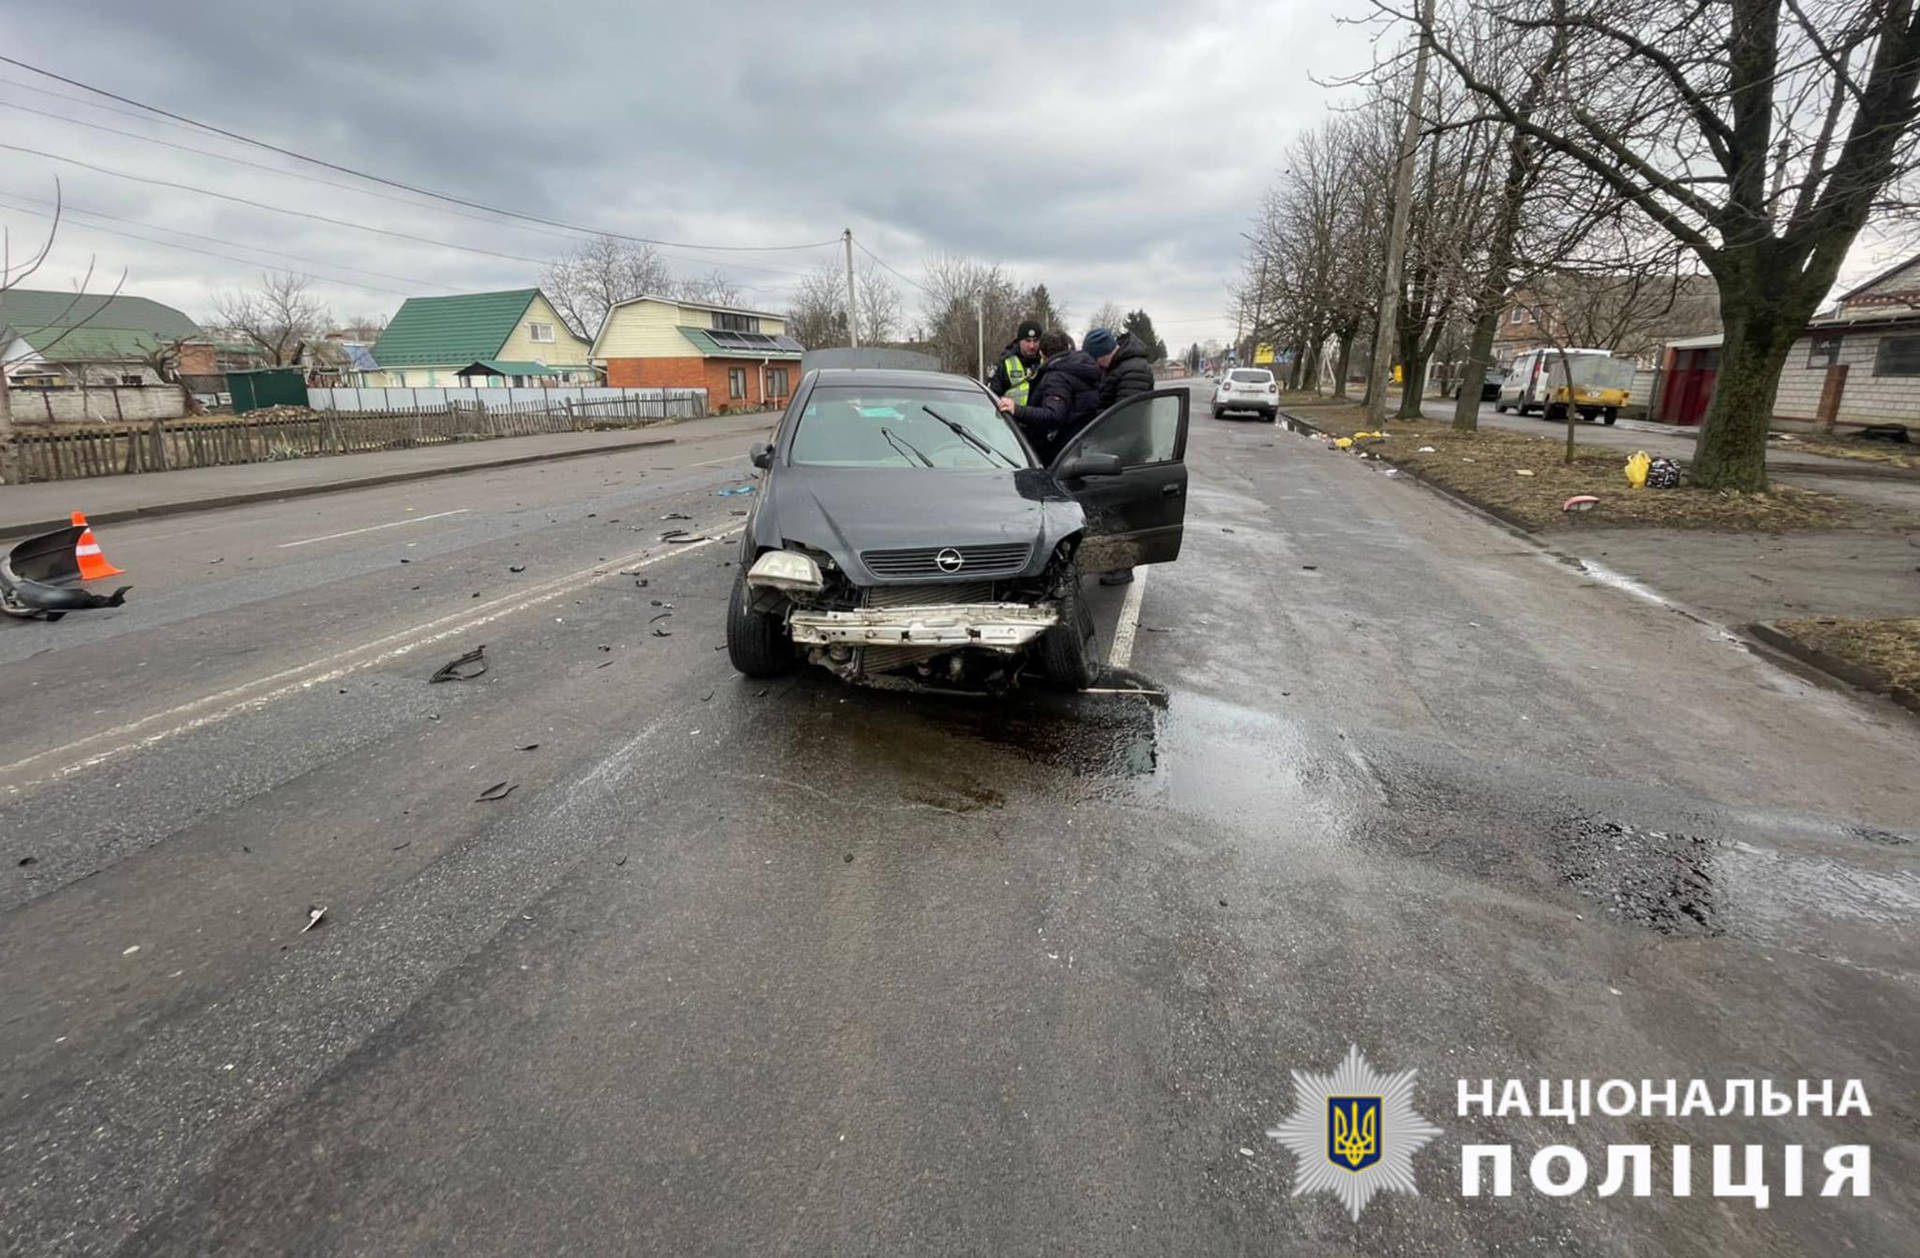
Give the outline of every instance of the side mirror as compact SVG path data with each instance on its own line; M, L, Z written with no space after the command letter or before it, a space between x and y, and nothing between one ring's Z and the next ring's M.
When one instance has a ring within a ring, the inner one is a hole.
M1082 454L1066 460L1057 469L1056 476L1061 479L1078 479L1092 477L1121 475L1124 469L1120 457L1110 453Z
M767 442L755 442L750 449L750 460L753 466L760 469L770 469L773 463L773 447Z

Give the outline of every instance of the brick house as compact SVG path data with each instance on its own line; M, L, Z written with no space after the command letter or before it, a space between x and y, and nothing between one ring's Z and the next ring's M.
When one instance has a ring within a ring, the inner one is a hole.
M1844 293L1835 310L1814 319L1790 350L1775 396L1774 413L1777 419L1832 425L1859 425L1894 422L1920 425L1920 254ZM1668 345L1657 419L1686 426L1703 419L1717 373L1721 337L1707 335Z
M785 335L785 318L778 314L643 295L617 303L610 309L592 346L591 361L604 367L609 387L705 388L710 411L771 409L784 406L799 382L803 346Z
M1663 346L1672 340L1710 332L1719 327L1717 287L1708 275L1651 276L1642 274L1602 275L1548 274L1529 287L1516 291L1496 330L1491 364L1501 368L1525 351L1552 347L1557 343L1610 350L1618 357L1632 358L1643 370L1655 367Z

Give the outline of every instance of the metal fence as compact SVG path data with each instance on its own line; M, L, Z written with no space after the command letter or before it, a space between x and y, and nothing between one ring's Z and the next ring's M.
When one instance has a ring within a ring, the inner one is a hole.
M589 386L515 387L474 387L308 388L307 403L313 410L358 412L441 407L452 401L493 411L520 408L530 403L560 411L570 402L577 409L591 403L591 413L636 418L692 418L706 415L707 390L691 388L626 388Z
M461 400L434 406L359 412L262 411L230 419L155 421L149 424L69 426L18 430L15 443L23 481L44 481L398 449L455 442L607 428L640 427L665 422L656 407L653 415L639 414L632 402L575 403L568 399L553 407L534 401L483 408Z

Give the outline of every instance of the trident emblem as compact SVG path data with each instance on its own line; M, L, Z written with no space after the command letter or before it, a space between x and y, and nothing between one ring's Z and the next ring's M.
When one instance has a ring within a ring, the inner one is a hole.
M1342 1169L1356 1172L1378 1161L1380 1156L1379 1124L1381 1103L1379 1097L1328 1097L1329 1112L1329 1160Z

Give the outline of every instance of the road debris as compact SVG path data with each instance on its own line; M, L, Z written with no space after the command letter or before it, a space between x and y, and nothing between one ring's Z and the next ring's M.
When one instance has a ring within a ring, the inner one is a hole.
M683 521L693 519L690 515L678 512L671 512L660 517L661 521Z
M328 910L327 906L321 905L311 905L307 912L307 921L298 933L306 933L319 924Z
M669 618L673 613L670 611L663 611L651 617L647 623L652 624L664 619Z
M1562 507L1563 512L1588 511L1598 504L1599 500L1595 495L1576 495L1564 500Z
M509 572L516 574L521 573L525 571L525 565L509 565Z
M1433 453L1437 452L1434 446L1420 446L1417 451L1419 453Z
M1532 469L1515 469L1515 475L1523 477L1534 477L1535 473Z
M524 752L536 749L541 745L537 742L517 746L516 750Z
M501 781L488 787L476 798L475 802L496 802L505 798L517 788L517 784L506 781Z
M752 483L718 490L716 496L738 496L751 494L755 491L755 487Z
M489 670L484 658L484 643L471 651L441 666L429 679L430 684L456 680L468 680L476 678Z
M672 636L671 631L664 630L656 627L652 631L652 636L662 638Z
M17 866L22 867L28 867L37 863L37 857L32 855L28 855L21 858L17 861Z
M683 535L664 539L671 544L684 544L704 541L709 540L705 535Z

